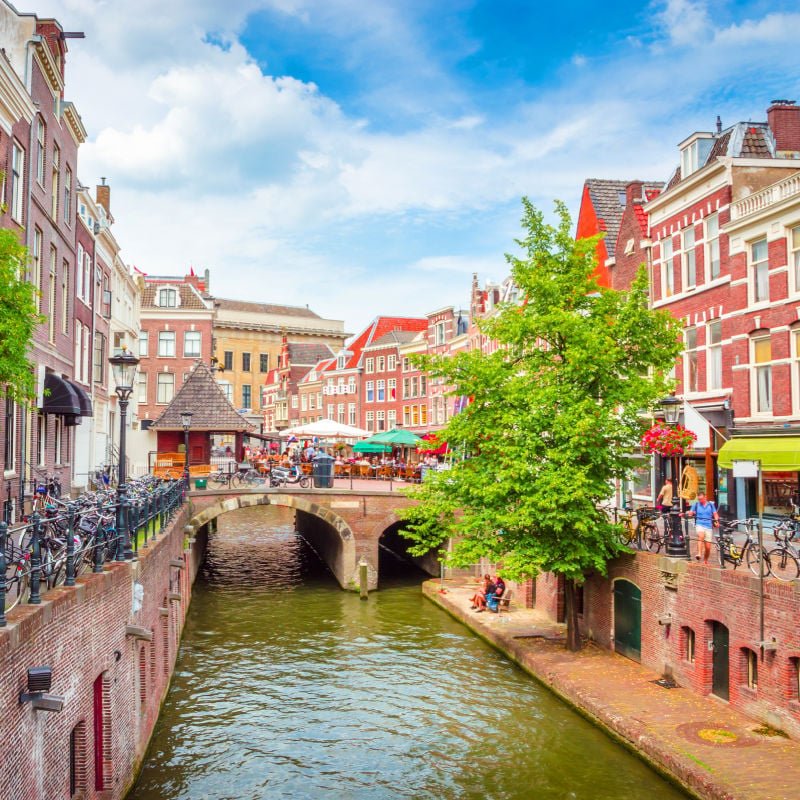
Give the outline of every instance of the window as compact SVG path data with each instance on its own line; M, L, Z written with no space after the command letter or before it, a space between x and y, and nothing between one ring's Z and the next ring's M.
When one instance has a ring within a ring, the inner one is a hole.
M43 120L38 119L37 124L37 144L36 159L37 161L36 176L37 181L43 188L45 179L45 126Z
M766 237L765 238L751 244L750 252L751 260L752 284L752 294L754 302L769 302L769 278L768 249Z
M91 336L91 329L87 326L83 326L82 368L81 377L82 382L88 385L90 382L90 370Z
M56 275L57 250L51 245L50 256L50 270L49 277L50 281L49 290L49 307L48 309L49 341L55 344L56 318L57 290Z
M106 335L98 331L95 331L94 346L93 377L94 383L104 383L106 358Z
M269 371L269 354L259 354L259 370L261 373L265 373Z
M63 210L64 222L69 226L71 222L71 215L72 205L71 201L72 183L72 171L68 166L65 171L64 186Z
M420 406L420 425L427 425L427 413L428 411L426 403Z
M337 406L337 420L339 424L345 424L345 404L339 403Z
M445 344L445 321L437 322L434 328L434 343L437 347Z
M83 270L83 286L84 290L83 299L88 305L91 301L92 293L92 260L89 253L85 251L84 255L82 268ZM81 268L81 263L79 260L77 266L80 271Z
M137 376L138 391L137 396L138 403L146 405L148 402L147 387L148 383L147 372L139 372Z
M8 396L5 397L5 411L4 440L3 444L4 452L4 470L8 471L15 470L16 419L16 409L14 401Z
M371 432L375 430L374 423L374 412L368 411L366 414L366 429Z
M718 214L713 214L706 218L705 225L705 246L706 254L705 256L708 279L712 280L720 276L720 271L719 222Z
M695 242L695 235L694 226L688 228L684 231L682 236L683 258L685 289L693 288L697 285Z
M161 331L158 335L158 357L175 357L175 342L176 336L174 331Z
M242 355L242 370L245 372L249 372L251 369L251 354L248 352L243 352Z
M57 465L63 463L63 417L59 416L54 416L54 458Z
M167 373L159 372L157 378L157 397L156 402L159 404L167 404L171 402L174 396L175 375L171 373Z
M426 383L427 379L425 375L419 375L419 395L422 397L426 396L427 392L427 387Z
M186 331L184 335L184 357L190 357L199 358L201 354L201 331Z
M793 227L791 232L790 249L790 269L794 277L794 291L800 293L800 225Z
M70 285L70 268L68 263L65 259L62 264L62 276L61 291L62 297L61 301L62 331L65 335L69 335Z
M300 398L301 407L301 411L305 411L304 412L308 410L308 397L306 394L302 394Z
M697 331L695 327L686 329L685 334L684 376L684 382L687 392L694 392L698 391L697 382Z
M78 722L70 733L69 750L69 798L83 796L87 787L85 768L86 764L85 751L86 721Z
M418 397L418 377L415 376L410 379L411 385L411 397Z
M744 665L744 669L747 687L753 690L757 690L758 684L758 657L756 652L747 648L743 648Z
M46 415L42 414L37 414L37 453L38 465L44 465L46 461L47 431L47 427Z
M393 400L397 399L396 394L396 386L397 382L395 378L392 378L387 380L388 398L389 400Z
M663 297L668 297L673 295L675 291L674 284L673 251L672 237L667 237L661 241L661 271L662 291Z
M12 174L11 197L11 218L22 225L23 220L24 182L24 150L14 141L12 147Z
M397 355L389 355L387 358L387 370L392 371L396 370L397 366Z
M376 372L385 372L385 356L378 356L376 359Z
M708 371L707 380L707 389L712 390L722 388L722 362L721 329L722 325L721 320L714 320L707 325L707 367Z
M366 381L366 402L374 402L374 381Z
M404 406L403 411L403 422L405 427L410 426L411 422L411 410L409 406Z
M33 281L36 292L35 300L37 312L41 313L42 309L42 291L43 287L42 256L42 232L39 228L35 228L33 246Z
M297 409L298 407L298 396L295 394L291 396L291 405L292 409Z
M225 370L233 370L233 351L224 351L224 357L223 366Z
M771 413L772 407L771 337L767 336L752 339L753 353L753 363L755 367L755 408L758 413Z
M159 294L158 305L161 307L166 307L173 308L177 307L177 290L169 288L159 289Z
M149 341L148 336L148 332L142 329L139 334L139 358L148 357L148 347Z
M402 371L405 372L410 371L411 367L411 363L409 358L405 357L404 357L402 361Z
M377 402L385 402L385 380L377 380Z
M376 415L377 427L377 431L382 431L386 430L385 419L385 411L378 411Z
M790 686L790 698L796 702L800 701L800 658L794 657L790 659L790 671L789 669L791 683Z
M374 358L367 358L365 362L365 372L370 374L374 372Z
M82 245L78 243L77 250L77 258L76 262L77 266L75 279L76 281L76 296L81 299L84 299L84 290L83 286L84 274L83 270L84 250Z
M695 634L694 630L688 627L683 627L682 631L683 633L683 641L684 645L683 650L684 660L693 664L695 660Z
M356 403L348 403L348 424L352 426L356 426Z
M387 428L391 430L396 427L396 417L397 413L395 409L391 409L387 411Z
M223 392L227 400L232 403L233 397L233 388L230 382L226 381L218 381L218 384Z
M404 400L410 397L410 378L403 378L403 391L402 396Z
M795 408L800 408L800 328L797 328L792 331L792 340L794 364L793 368L795 380L794 389L794 404Z
M55 220L57 217L57 210L59 190L60 160L60 150L56 144L53 150L53 156L51 174L51 217Z
M245 384L242 387L242 408L251 409L252 396L251 385Z
M411 425L416 427L419 423L419 408L416 404L411 407Z

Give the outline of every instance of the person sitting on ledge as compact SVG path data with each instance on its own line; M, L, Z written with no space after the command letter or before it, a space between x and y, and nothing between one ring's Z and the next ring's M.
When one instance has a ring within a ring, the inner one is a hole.
M485 592L490 580L490 575L486 574L481 580L480 587L476 593L470 598L471 606L473 610L479 607L479 603L483 602L485 598Z
M492 597L495 593L497 587L488 574L485 579L485 589L481 595L476 595L476 605L475 609L477 613L485 611L487 607L488 598Z
M505 584L502 578L498 576L494 580L495 586L495 592L486 595L486 607L491 611L498 614L500 601L505 591Z

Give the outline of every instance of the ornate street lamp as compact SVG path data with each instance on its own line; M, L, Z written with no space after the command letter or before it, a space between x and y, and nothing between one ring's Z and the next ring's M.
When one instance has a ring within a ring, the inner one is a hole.
M674 396L669 396L661 400L659 404L664 415L666 424L671 425L677 424L680 416L681 406L681 400Z
M189 434L193 412L189 411L184 411L180 413L181 421L184 433L185 461L185 478L187 489L189 488L190 465L189 460Z
M109 358L115 381L115 392L119 400L120 418L119 458L118 473L118 494L117 527L118 536L122 541L122 547L117 547L116 560L129 560L133 557L127 522L126 449L126 419L128 403L134 387L134 383L139 360L123 346L121 353Z

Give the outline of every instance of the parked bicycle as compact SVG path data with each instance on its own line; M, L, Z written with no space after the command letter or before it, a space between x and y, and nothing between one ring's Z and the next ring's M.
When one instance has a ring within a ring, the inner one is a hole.
M727 562L733 564L735 569L744 561L752 573L756 575L762 573L765 577L770 574L771 570L770 558L765 548L759 548L753 533L758 521L751 518L731 521L722 525L716 538L716 542L719 552L720 565L723 570ZM737 544L735 537L741 533L743 527L745 539L743 544Z
M800 577L800 555L796 546L792 543L798 531L798 523L796 517L796 511L797 507L793 504L795 512L792 516L779 522L772 530L775 541L775 546L768 553L771 571L774 577L787 583Z

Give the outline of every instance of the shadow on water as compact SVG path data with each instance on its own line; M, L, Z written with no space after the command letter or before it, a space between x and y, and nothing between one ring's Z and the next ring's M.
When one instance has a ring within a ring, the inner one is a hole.
M380 590L365 601L343 590L294 530L289 510L263 508L238 510L220 518L219 532L211 540L207 562L196 586L174 679L132 798L136 800L266 800L270 798L322 798L364 800L391 798L490 798L497 800L642 797L665 800L684 796L527 677L520 670L422 597L418 583L425 576L384 552L381 565L386 571Z

